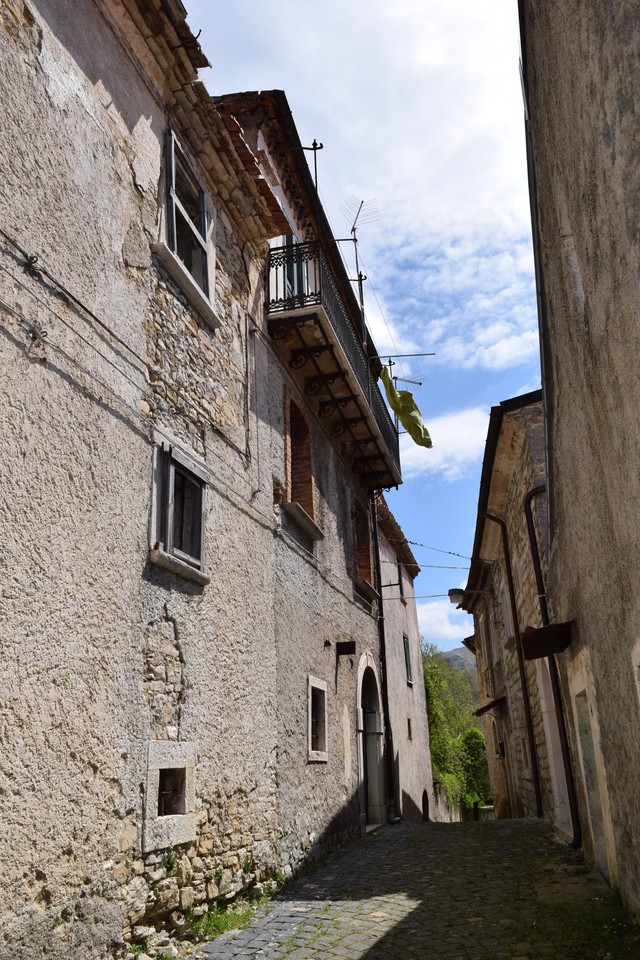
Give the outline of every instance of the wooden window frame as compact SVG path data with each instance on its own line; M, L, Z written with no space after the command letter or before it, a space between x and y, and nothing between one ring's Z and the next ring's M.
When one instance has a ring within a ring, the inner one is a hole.
M167 136L167 204L168 238L170 251L182 262L194 281L201 289L204 295L209 299L209 283L208 272L209 260L207 244L208 222L206 204L206 194L187 156L172 130L169 130ZM178 250L178 232L176 211L182 216L193 238L199 246L202 257L202 275L203 283L199 283L193 272L180 256ZM176 170L179 165L198 193L198 201L201 224L200 228L194 223L189 212L181 199L176 183Z
M204 585L210 582L205 560L205 530L207 479L203 472L193 460L169 442L162 441L156 447L155 460L154 513L150 557L153 562L170 570L175 573ZM191 523L195 529L194 538L198 548L193 553L176 544L176 475L182 476L198 491L198 500L192 504Z
M210 297L215 259L210 243L214 218L214 210L196 169L174 133L169 129L166 136L165 155L165 180L162 237L150 247L169 272L189 302L212 329L220 328L221 322L213 307ZM180 255L178 217L183 229L194 242L201 255L201 276ZM182 199L176 175L178 169L197 195L199 225L195 223Z

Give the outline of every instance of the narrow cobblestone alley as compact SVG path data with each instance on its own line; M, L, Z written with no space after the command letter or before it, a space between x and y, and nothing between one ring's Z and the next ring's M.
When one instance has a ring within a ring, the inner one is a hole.
M572 850L550 838L543 824L530 821L494 821L485 823L393 825L334 855L310 873L287 886L280 896L257 912L251 927L224 934L199 950L209 960L393 960L400 957L427 960L557 960L611 960L640 957L640 942L636 931L614 919L611 891L598 874L586 874Z

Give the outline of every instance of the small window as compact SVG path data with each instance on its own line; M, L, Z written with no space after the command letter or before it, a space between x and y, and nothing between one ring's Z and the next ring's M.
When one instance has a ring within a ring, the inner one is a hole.
M498 647L498 643L496 634L495 623L493 615L490 615L489 622L489 633L491 661L492 664L496 664L499 658Z
M407 736L409 741L412 741L413 737L412 736L412 723L411 718L407 718Z
M158 816L182 815L186 814L186 767L159 769L158 802Z
M489 665L488 645L485 618L484 614L480 614L478 618L478 632L480 639L480 645L482 668L486 669Z
M309 676L308 685L308 756L310 761L321 762L326 762L328 758L327 731L327 682Z
M204 526L206 483L204 477L198 474L196 464L171 445L163 442L156 450L155 517L155 535L152 539L151 560L200 583L209 583L204 561Z
M506 589L503 583L501 590L501 607L505 636L508 641L514 638L515 633L512 620L511 611Z
M413 683L412 676L410 642L408 637L405 633L403 636L403 641L407 682L411 686Z
M194 742L153 740L148 743L147 775L144 802L144 812L142 834L142 845L144 853L193 842L197 834L195 775L196 761L196 746Z
M405 595L404 589L403 570L403 566L399 557L396 561L397 565L397 571L399 592L402 599L404 599Z

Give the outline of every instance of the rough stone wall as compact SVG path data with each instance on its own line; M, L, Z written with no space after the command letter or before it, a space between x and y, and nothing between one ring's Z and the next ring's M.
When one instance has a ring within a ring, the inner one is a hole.
M507 524L520 632L524 632L527 626L542 626L524 506L525 498L530 491L544 482L544 433L541 402L508 414L510 418L517 420L522 439L521 452L514 466L505 514ZM525 667L541 788L543 815L553 820L553 799L549 767L548 746L544 728L535 661L525 661ZM505 656L505 672L517 682L517 688L512 690L512 702L515 716L514 729L520 742L516 750L517 762L517 779L522 788L521 798L527 815L535 815L536 805L531 758L526 766L523 762L521 741L526 735L515 643L511 642ZM540 556L545 557L544 541L539 538L544 530L539 521L539 515L534 512ZM544 509L543 497L534 502L534 511ZM506 589L506 576L502 580Z
M486 647L479 642L480 631L476 631L482 697L489 699L506 694L506 707L497 707L483 719L491 781L495 792L494 802L499 816L536 816L537 808L532 757L527 732L523 690L521 685L505 558L498 528L492 520L485 523L485 546L482 553L483 559L490 560L485 586L490 595L489 602L479 597L477 614L485 613ZM543 482L544 460L544 433L541 403L533 403L505 413L495 455L489 509L506 521L519 631L523 632L527 626L540 626L541 622L533 564L524 508L525 496ZM525 661L527 696L530 707L538 767L543 813L551 822L554 818L554 798L550 771L549 744L545 730L536 663ZM534 501L534 519L540 553L544 558L545 508L542 496ZM492 652L491 631L494 635L496 662L491 666ZM505 757L496 748L496 740L504 744Z
M579 743L576 695L586 692L595 747L597 789L601 797L604 846L598 862L619 884L624 897L636 911L640 910L640 839L633 826L640 818L640 743L635 735L640 719L635 646L640 632L640 606L635 575L639 562L638 520L640 427L637 415L640 390L634 359L638 352L640 323L637 292L640 253L638 207L640 176L637 155L638 102L640 25L635 4L625 1L608 8L594 1L582 4L573 1L561 7L526 3L524 36L546 313L552 353L548 404L552 419L551 447L553 519L551 553L551 592L554 620L578 622L570 649L561 657L566 699L572 715L573 762L582 786L581 812L586 840L594 846L583 759Z

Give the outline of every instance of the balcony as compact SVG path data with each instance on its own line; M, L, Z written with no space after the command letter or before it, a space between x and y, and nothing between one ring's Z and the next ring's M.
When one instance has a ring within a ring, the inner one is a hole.
M268 331L280 356L293 372L300 387L315 406L319 419L325 423L333 440L340 442L342 454L350 459L353 469L360 474L363 484L368 490L381 489L398 485L401 481L398 434L371 369L363 344L363 337L368 337L350 288L343 294L326 255L318 242L274 248L270 251L267 299Z

